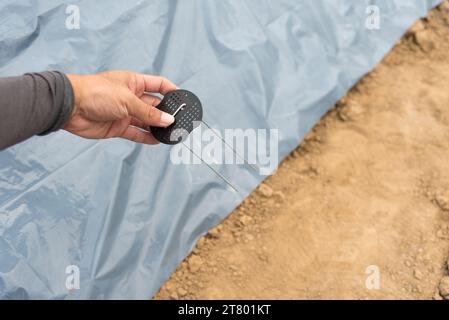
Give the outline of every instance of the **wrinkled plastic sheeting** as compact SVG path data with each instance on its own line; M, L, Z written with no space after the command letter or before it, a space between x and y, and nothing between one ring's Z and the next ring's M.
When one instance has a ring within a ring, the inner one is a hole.
M361 1L256 0L246 1L70 1L80 8L80 29L65 28L68 3L56 0L29 1L3 0L0 5L0 72L1 76L53 69L76 73L90 73L114 69L126 69L167 76L181 87L193 91L201 98L205 111L205 118L214 128L280 128L279 143L280 160L299 144L304 135L335 102L362 76L375 66L411 24L439 2L419 0ZM170 165L168 146L145 146L118 139L101 141L83 140L62 131L45 137L36 137L0 153L0 298L53 298L60 299L107 298L150 298L189 253L200 236L227 216L265 177L253 174L242 165L220 166L219 170L240 190L234 193L204 165ZM377 5L380 10L380 30L366 29L367 5ZM79 268L80 289L68 290L65 285L73 264Z

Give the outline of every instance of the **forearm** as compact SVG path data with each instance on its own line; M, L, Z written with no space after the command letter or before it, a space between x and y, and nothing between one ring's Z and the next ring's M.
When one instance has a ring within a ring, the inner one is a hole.
M59 129L68 121L73 110L74 104L74 96L72 87L69 80L63 73L57 72L42 72L40 73L34 73L16 77L0 78L0 149L6 148L37 134L43 135Z

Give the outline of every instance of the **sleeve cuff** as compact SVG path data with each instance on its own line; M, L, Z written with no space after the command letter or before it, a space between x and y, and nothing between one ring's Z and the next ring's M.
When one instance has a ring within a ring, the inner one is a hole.
M43 136L58 130L62 128L67 122L70 118L72 114L74 107L74 94L72 86L70 81L67 76L63 73L58 71L53 71L49 73L51 73L55 80L55 87L57 90L60 89L62 93L58 98L56 104L60 106L59 114L49 128L43 132L37 135Z

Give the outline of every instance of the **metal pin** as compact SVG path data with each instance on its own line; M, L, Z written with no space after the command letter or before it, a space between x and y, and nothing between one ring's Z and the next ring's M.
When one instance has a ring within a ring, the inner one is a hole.
M172 116L175 117L178 112L183 109L183 108L186 104L187 103L182 103L184 104L181 104L179 108L176 110Z
M229 186L236 192L238 192L237 188L233 186L231 182L226 179L226 178L210 165L202 159L202 157L198 155L188 146L183 142L182 142L185 147L194 155L199 159L205 164L218 176Z
M203 120L202 121L213 133L216 136L228 147L232 150L235 155L239 158L247 165L251 168L257 173L259 173L259 168L254 165L250 163L242 156L229 144L219 135L216 133L214 129L210 126Z

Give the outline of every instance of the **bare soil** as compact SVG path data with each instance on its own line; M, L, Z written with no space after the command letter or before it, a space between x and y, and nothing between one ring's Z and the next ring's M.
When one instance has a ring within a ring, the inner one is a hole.
M200 240L195 250L178 268L156 296L160 299L436 299L449 298L449 88L449 1L445 1L441 6L431 11L426 19L418 21L379 65L361 81L319 122L302 143L280 166L277 172L270 177L225 220ZM379 288L366 285L373 270L379 270Z

